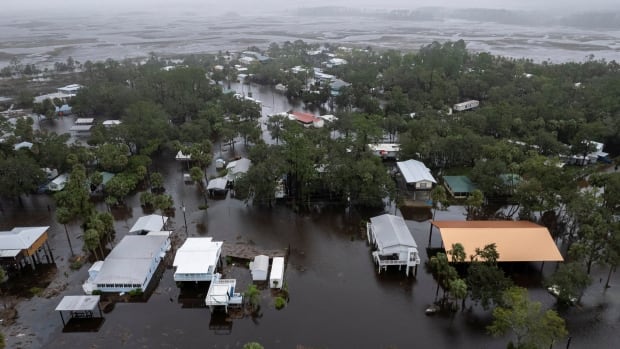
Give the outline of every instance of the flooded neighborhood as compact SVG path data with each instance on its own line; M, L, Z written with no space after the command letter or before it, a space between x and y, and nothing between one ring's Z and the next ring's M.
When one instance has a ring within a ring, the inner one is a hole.
M512 23L508 20L481 22L470 11L466 20L446 10L428 20L418 20L423 11L382 11L315 7L268 16L234 12L204 17L176 11L154 25L151 12L76 18L71 30L58 18L35 19L0 16L0 109L0 294L0 328L6 348L491 348L614 348L620 321L620 291L616 269L620 261L619 193L620 107L614 96L620 78L617 67L619 28L597 29L557 25L551 28Z

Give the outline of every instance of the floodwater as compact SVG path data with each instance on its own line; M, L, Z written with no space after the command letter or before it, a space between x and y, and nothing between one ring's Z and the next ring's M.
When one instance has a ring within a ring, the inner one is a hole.
M292 249L285 274L291 300L283 310L275 310L273 294L268 290L262 290L260 315L233 319L212 316L207 308L202 307L204 296L189 299L175 286L170 269L166 269L147 303L117 303L96 333L63 333L59 316L53 310L63 295L82 294L81 284L87 277L88 264L77 271L68 270L69 251L63 227L53 220L54 201L46 195L33 195L24 198L24 208L16 202L2 201L0 229L29 225L50 225L50 241L59 271L51 286L59 291L48 298L36 297L18 304L19 317L15 325L6 330L8 347L20 348L109 347L223 347L238 348L248 341L258 341L268 348L292 348L299 345L314 348L409 348L413 346L444 348L502 348L507 340L490 338L484 331L490 320L490 313L477 308L450 317L446 315L426 316L423 311L434 301L436 283L421 265L416 277L406 277L403 271L391 270L378 275L370 256L370 249L360 231L361 221L382 211L346 211L343 207L316 203L308 213L295 213L283 204L270 209L248 206L242 201L229 197L218 200L209 199L207 210L198 210L205 201L196 186L183 183L184 166L174 161L174 153L163 153L153 160L152 170L164 174L166 192L173 195L176 211L170 223L177 234L193 236L209 236L227 243L246 241L267 249ZM598 278L606 276L605 270L596 269L593 274L594 283L583 297L583 306L564 312L572 338L570 348L611 347L620 322L620 289L613 287L604 293ZM139 193L128 198L126 208L113 209L118 242L144 211L139 205ZM263 122L267 115L301 107L288 104L287 99L269 89L251 85L253 96L263 102ZM428 221L416 221L406 212L407 224L419 246L423 264L428 258L426 250L430 225ZM529 288L531 297L551 307L554 300L540 285L540 277L525 276L518 281ZM73 117L53 121L47 120L37 123L38 127L62 132L71 127ZM437 219L464 220L464 208L455 206L446 211L437 211ZM239 279L237 290L244 290L249 282L249 271L238 264L230 275ZM69 226L74 250L81 251L81 231L75 223ZM238 143L234 151L225 148L222 157L229 159L244 152L243 145ZM247 93L248 85L231 85L234 90ZM532 263L525 269L536 274L541 265ZM441 244L438 234L434 232L431 246L437 247ZM544 275L552 273L556 265L548 264L544 266ZM392 206L386 206L384 212L402 214ZM106 210L106 206L98 202L98 209ZM566 347L565 339L555 347ZM181 206L187 207L184 216Z
M415 50L434 41L465 40L470 49L518 58L527 57L539 62L549 60L555 62L582 61L592 54L595 58L616 59L620 52L620 30L589 30L556 26L543 27L448 19L428 21L410 20L387 20L374 17L352 16L297 16L285 12L268 15L236 15L214 16L204 12L191 12L179 9L167 11L164 17L161 13L144 11L110 15L72 15L69 23L65 16L43 16L29 15L22 17L3 16L0 22L0 67L7 65L15 54L24 63L35 63L42 67L53 66L54 62L66 60L70 56L79 61L147 57L152 51L163 56L198 53L214 53L227 50L238 51L254 45L265 49L270 42L294 41L300 39L310 42L366 47L370 46L383 49Z

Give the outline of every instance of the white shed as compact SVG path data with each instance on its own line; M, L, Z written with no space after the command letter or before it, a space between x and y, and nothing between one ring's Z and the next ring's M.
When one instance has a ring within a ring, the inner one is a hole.
M283 285L284 261L284 257L274 257L272 262L271 271L269 279L270 288L276 288L281 289Z
M253 281L265 281L267 280L269 264L269 257L265 255L259 255L254 258L253 262L250 262L249 268L251 272Z

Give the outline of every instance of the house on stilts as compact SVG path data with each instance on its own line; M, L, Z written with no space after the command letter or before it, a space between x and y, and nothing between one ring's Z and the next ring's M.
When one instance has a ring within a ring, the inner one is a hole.
M369 242L375 249L372 253L373 260L377 266L379 274L383 270L387 270L387 266L398 266L400 271L404 265L406 274L408 277L410 268L414 269L414 275L417 275L417 267L420 263L420 259L416 243L409 230L403 218L389 214L383 214L383 215L372 217L367 225L367 237Z

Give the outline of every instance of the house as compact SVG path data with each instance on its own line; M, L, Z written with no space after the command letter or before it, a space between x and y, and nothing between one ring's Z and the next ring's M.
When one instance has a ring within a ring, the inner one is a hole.
M330 82L329 87L330 85L330 92L331 96L338 96L343 88L346 87L350 86L351 84L340 79L334 79L334 80Z
M239 178L247 173L251 165L251 160L244 158L237 159L239 160L232 161L227 164L226 168L228 172L227 177L228 181L233 181Z
M269 264L269 257L265 255L257 255L254 259L249 265L250 273L251 271L253 281L266 281L267 279Z
M176 155L175 158L176 161L191 161L191 154L185 154L181 151L183 150L179 150Z
M168 217L163 216L155 214L152 214L147 216L143 216L139 218L129 231L129 233L146 234L150 232L158 231L162 231L168 219Z
M226 193L227 189L228 180L227 177L217 177L219 178L214 178L209 180L207 187L207 190L211 196L219 195L224 194Z
M281 289L283 286L284 261L284 257L274 257L273 259L269 281L270 288L274 288Z
M32 149L33 145L33 143L25 141L23 142L21 142L14 145L14 150L27 149Z
M95 291L121 293L139 289L143 291L147 289L154 273L158 268L160 263L165 256L169 240L167 236L151 235L127 235L119 242L101 264L94 270L89 270L89 277L82 287L86 294L91 294Z
M214 278L217 268L221 263L220 259L223 241L213 241L211 237L196 237L194 238L187 238L183 245L177 251L173 263L175 269L173 278L177 282L185 282L189 281L196 282L209 282Z
M246 65L249 65L256 61L257 61L256 58L248 56L244 56L244 57L239 58L239 62Z
M388 266L397 266L400 268L405 265L405 272L408 277L410 268L415 268L414 274L417 274L417 267L420 263L420 259L416 242L412 236L403 218L389 214L383 214L383 215L372 217L367 225L367 238L369 242L375 249L372 253L373 259L378 268L379 274L382 270L386 270Z
M299 112L293 112L288 115L289 120L296 121L305 127L310 127L312 126L316 128L320 128L324 126L324 120L309 113Z
M477 188L467 176L443 176L444 185L448 192L455 198L466 198Z
M400 149L400 145L395 143L382 143L378 144L368 144L369 151L375 155L380 157L383 159L397 159Z
M36 264L41 264L40 252L44 254L48 263L54 263L54 258L48 243L48 234L49 226L41 226L39 227L16 227L9 231L0 231L0 264L6 267L13 267L19 269L24 268L28 263L34 270Z
M477 100L471 100L459 103L453 105L453 110L458 112L459 111L464 111L473 109L478 107L479 105L479 101Z
M69 174L67 173L63 173L57 177L52 180L48 185L48 190L53 192L62 191L66 185L69 179Z
M74 123L74 124L70 129L70 131L74 133L75 136L88 136L90 135L90 131L93 126L94 118L78 118Z
M215 309L223 307L226 313L227 313L229 306L241 306L243 303L243 296L239 293L236 292L236 279L221 279L221 274L217 273L211 282L205 299L205 305L209 308L212 313Z
M433 185L437 183L430 171L422 162L412 159L407 161L397 162L397 166L400 173L401 173L408 188L413 189L413 200L419 200L426 201L430 200L430 190L432 189Z
M78 84L71 84L66 86L58 88L57 91L59 93L65 94L66 95L75 96L77 93L83 86Z
M452 246L457 243L462 244L466 256L474 255L476 248L481 249L490 244L495 244L498 255L497 262L531 262L554 261L563 261L563 258L555 242L546 227L527 221L431 221L431 236L434 227L438 229L442 240L442 246ZM470 262L470 258L466 258L464 262Z
M120 125L122 122L119 120L106 120L102 122L103 126L105 126L107 128Z

